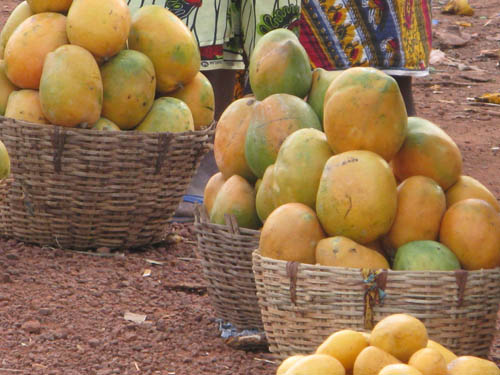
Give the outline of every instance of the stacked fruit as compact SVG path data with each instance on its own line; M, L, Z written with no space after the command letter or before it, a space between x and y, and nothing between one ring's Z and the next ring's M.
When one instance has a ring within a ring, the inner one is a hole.
M348 374L359 375L500 375L500 370L493 362L473 356L457 356L442 345L428 338L426 327L421 321L407 314L394 314L383 319L374 327L371 333L364 333L351 330L341 330L330 335L317 349L314 354L292 356L283 361L277 370L276 375L343 375Z
M0 34L0 71L0 115L34 123L59 125L69 127L90 127L101 130L135 130L145 132L180 132L203 128L214 120L214 94L210 82L200 71L200 56L197 43L192 33L179 18L161 6L144 6L131 17L129 8L123 0L30 0L22 3L13 11Z
M408 117L400 90L395 80L386 74L373 68L352 68L341 72L311 71L308 56L293 33L279 28L267 34L258 42L250 61L250 83L255 96L234 101L222 115L216 131L214 149L219 172L209 181L205 193L205 203L212 222L224 225L224 214L234 214L240 226L257 230L263 222L260 240L261 255L272 258L314 264L360 268L393 268L400 270L440 270L493 268L500 265L500 206L491 192L474 178L462 175L462 156L456 144L440 127L422 118Z

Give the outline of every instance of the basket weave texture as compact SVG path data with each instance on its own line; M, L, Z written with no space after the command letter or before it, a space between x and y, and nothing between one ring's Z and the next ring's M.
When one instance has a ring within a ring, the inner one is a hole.
M4 222L0 227L5 235L30 243L79 249L102 247L125 248L141 246L161 241L164 237L166 224L175 211L204 153L209 150L213 126L203 131L180 133L101 132L84 129L73 129L50 125L32 124L0 117L0 136L9 153L13 180L6 192L2 207Z
M472 271L441 271L429 272L380 270L374 271L346 268L309 265L263 258L257 249L253 254L253 266L264 327L271 352L281 358L300 353L312 353L324 339L337 330L346 329L369 331L377 321L388 315L396 313L408 313L420 319L426 326L430 338L444 345L458 355L474 355L486 358L495 329L496 317L500 300L500 269Z
M195 210L195 222L194 226L197 237L197 254L201 262L205 278L208 284L209 297L218 317L229 322L239 329L263 329L260 310L256 293L255 282L252 267L252 251L259 246L260 231L237 227L235 216L226 216L227 225L222 225L210 223L205 208L198 205Z
M497 316L497 319L496 328L493 340L491 344L489 356L489 359L494 362L499 366L500 366L500 309Z

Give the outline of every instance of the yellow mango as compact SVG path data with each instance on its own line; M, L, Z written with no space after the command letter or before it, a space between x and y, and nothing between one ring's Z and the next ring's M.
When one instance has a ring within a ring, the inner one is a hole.
M3 60L0 60L0 115L4 115L7 103L9 96L12 92L16 90L16 86L12 84L5 74L5 64Z
M392 364L383 368L378 374L379 375L423 375L422 373L415 368L411 366L404 364Z
M140 124L136 128L137 131L149 133L154 132L180 132L193 131L194 129L193 118L188 106L185 103L178 99L170 97L160 97L154 101L151 109Z
M74 45L64 45L47 55L40 83L40 98L43 111L50 123L69 127L73 127L81 123L94 124L100 118L103 96L103 87L99 68L91 53L81 47Z
M8 18L0 32L0 59L3 59L4 51L6 45L8 40L14 31L24 20L28 18L34 14L29 5L26 1L23 1L14 9Z
M108 119L104 117L101 117L91 128L91 129L103 131L120 131L121 129L115 123Z
M225 180L221 172L218 172L211 177L208 181L205 187L204 192L204 204L207 212L210 217L211 211L216 198L217 194L222 186L224 184Z
M434 341L429 339L428 341L427 348L431 348L436 350L440 352L444 358L447 364L448 364L452 361L458 357L451 351L442 345Z
M421 240L436 240L438 236L439 232L440 223L446 209L446 202L445 195L441 187L435 181L428 177L422 176L411 176L402 182L397 189L397 211L395 219L389 232L387 235L391 250L391 254L394 254L397 249L409 242Z
M262 179L259 179L260 183L258 188L256 188L256 207L258 216L260 220L264 223L267 218L275 208L279 207L275 202L274 192L272 188L274 177L274 163L273 165L268 166L266 170Z
M472 177L464 175L462 175L455 184L450 187L446 192L446 201L447 207L451 207L456 202L471 198L481 199L492 205L495 209L495 210L500 212L500 205L498 201L491 191L480 182Z
M111 120L123 130L133 129L143 120L151 108L155 99L156 81L154 67L149 58L145 55L137 51L129 50L123 50L107 62L100 67L103 84L103 99L102 116Z
M186 84L194 78L200 69L201 61L198 44L192 32L183 22L170 11L159 5L149 5L141 8L134 13L128 43L130 49L137 50L147 55L154 64L157 77L157 92L166 93L176 90Z
M454 360L448 364L448 375L500 375L500 370L494 362L480 358L472 356L461 356Z
M31 9L34 13L51 12L55 12L66 13L69 9L72 4L73 0L27 0L28 3Z
M410 315L406 314L394 314L384 318L376 324L371 333L370 344L384 350L397 358L403 362L407 362L414 353L419 350L426 347L428 339L427 331L424 325L421 321Z
M66 17L61 14L48 12L33 15L22 22L15 30L10 37L5 47L4 55L4 59L6 66L6 73L10 81L18 87L28 89L39 89L40 80L47 55L59 47L68 43L66 32Z
M318 242L325 237L323 230L314 211L309 207L300 203L288 203L273 210L264 223L261 234L259 244L259 248L262 256L278 260L293 261L309 264L316 264L315 249Z
M358 268L383 269L390 269L389 264L385 257L378 252L374 250L357 243L349 238L341 236L336 236L323 239L316 245L316 262L322 265L330 266Z
M47 124L48 122L44 115L40 102L39 92L36 90L23 89L25 90L13 91L9 96L5 112L5 117L11 118L32 123Z
M315 353L318 354L324 354L332 356L339 360L347 371L351 371L353 368L355 360L361 351L369 345L362 333L351 330L342 330L334 333L327 338L317 349Z
M304 355L295 355L287 358L281 363L276 372L276 375L284 375L288 369L300 360L306 356Z
M285 372L285 375L345 375L345 370L340 362L336 359L328 355L322 354L313 354L300 359Z
M11 167L10 164L10 158L7 150L3 142L0 141L0 179L4 179L7 178L10 174Z
M379 371L388 365L401 363L398 359L383 350L373 346L368 346L360 352L356 359L354 363L353 370L353 375L378 375Z
M188 106L193 114L194 126L197 131L211 124L214 120L215 106L215 100L213 87L207 77L202 72L198 72L193 79L183 86L168 95L179 99L185 102Z
M131 18L130 11L125 1L121 0L74 0L67 16L67 33L69 41L73 44L78 45L86 49L96 56L107 58L115 55L123 48L126 43L129 33L131 25Z
M447 364L442 354L438 350L429 348L423 348L414 353L409 360L408 364L419 370L423 375L447 375Z

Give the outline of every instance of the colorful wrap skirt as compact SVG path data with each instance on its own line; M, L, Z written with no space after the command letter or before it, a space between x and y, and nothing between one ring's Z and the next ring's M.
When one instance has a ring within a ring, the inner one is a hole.
M415 76L428 74L428 64L432 38L431 0L302 0L300 28L300 39L308 53L313 67L321 67L328 70L343 69L354 66L370 66L383 70L392 75L400 75Z

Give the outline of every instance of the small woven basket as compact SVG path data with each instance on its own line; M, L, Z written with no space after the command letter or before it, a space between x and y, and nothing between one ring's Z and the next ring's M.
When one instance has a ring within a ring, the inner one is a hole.
M442 271L430 272L379 270L378 271L310 265L276 260L264 257L256 250L253 254L253 268L264 327L271 352L281 358L296 354L313 352L324 339L337 330L346 329L369 331L377 321L388 315L396 313L408 313L420 319L426 326L430 338L444 345L458 355L473 355L486 357L494 334L496 318L500 300L500 268L488 270L470 271Z
M195 208L195 222L194 226L198 241L197 253L202 265L205 279L207 280L210 299L218 317L229 322L239 329L263 329L260 310L256 293L255 282L252 267L252 252L258 246L260 235L259 231L239 227L234 216L226 216L227 225L222 225L210 223L205 208L199 205Z
M77 249L85 249L101 247L118 248L136 247L159 242L164 238L167 223L175 211L204 153L209 150L214 126L202 131L179 133L100 132L93 130L65 128L61 126L33 124L0 117L0 135L10 155L13 181L7 190L2 209L8 222L2 225L6 235L25 242Z

